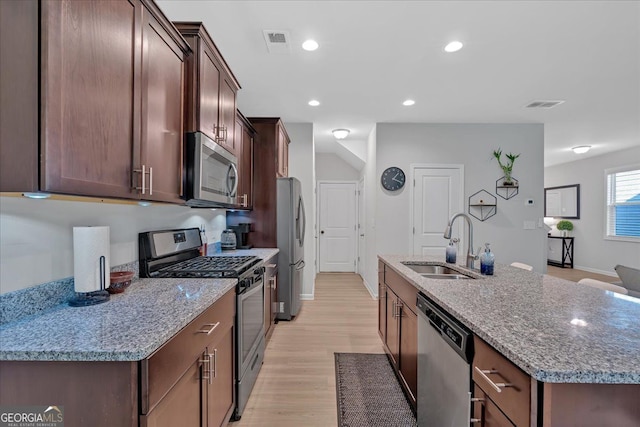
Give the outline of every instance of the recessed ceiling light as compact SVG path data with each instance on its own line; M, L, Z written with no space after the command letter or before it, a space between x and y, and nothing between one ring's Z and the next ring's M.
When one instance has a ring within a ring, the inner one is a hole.
M303 42L302 47L304 50L309 51L315 51L319 46L317 42L314 40L310 39Z
M455 52L459 50L463 47L463 44L461 42L457 41L453 41L446 45L444 49L445 51L450 53Z
M346 129L334 129L332 132L334 137L339 140L345 139L349 134L350 132L350 130Z
M592 146L585 145L583 146L577 146L572 148L573 152L577 154L583 154L589 151L591 147Z
M401 103L405 106L411 106L415 104L415 101L411 99L408 99L402 102L404 103Z
M575 318L570 321L570 322L572 325L581 326L587 326L588 324L585 320L577 318Z
M316 107L314 106L319 106L320 104L321 103L317 100L313 99L308 102L308 105L312 106Z

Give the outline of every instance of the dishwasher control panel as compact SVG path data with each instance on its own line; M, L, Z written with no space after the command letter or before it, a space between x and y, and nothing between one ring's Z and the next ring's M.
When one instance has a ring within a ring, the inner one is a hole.
M419 312L426 317L432 327L437 330L449 345L460 355L470 362L473 357L473 336L471 331L454 318L423 294L419 292L416 304Z

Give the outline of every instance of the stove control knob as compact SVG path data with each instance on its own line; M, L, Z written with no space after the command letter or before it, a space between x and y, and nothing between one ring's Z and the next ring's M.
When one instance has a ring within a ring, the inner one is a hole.
M254 274L257 275L263 274L266 270L265 267L260 267L254 270Z

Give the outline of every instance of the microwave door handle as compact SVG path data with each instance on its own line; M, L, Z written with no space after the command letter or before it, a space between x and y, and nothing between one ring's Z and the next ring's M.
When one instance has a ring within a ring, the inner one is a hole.
M226 182L227 186L227 190L229 191L229 197L235 197L236 191L237 191L238 181L238 171L236 166L234 163L230 163L229 166L227 173L227 178ZM230 174L232 170L233 170L235 177L233 187L230 186Z

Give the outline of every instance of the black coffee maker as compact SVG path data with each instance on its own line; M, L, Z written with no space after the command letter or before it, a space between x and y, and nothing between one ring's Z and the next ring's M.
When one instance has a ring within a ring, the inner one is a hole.
M237 241L236 248L239 249L248 249L252 248L252 244L248 244L248 234L251 230L250 229L250 223L240 223L234 226L229 226L229 228L233 230L236 235L236 243Z

